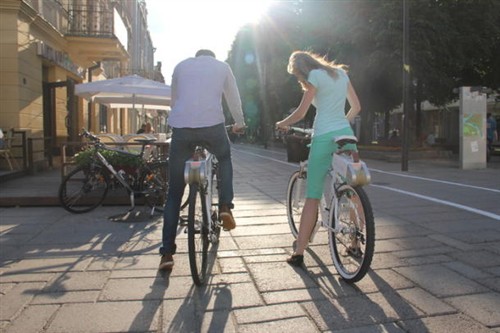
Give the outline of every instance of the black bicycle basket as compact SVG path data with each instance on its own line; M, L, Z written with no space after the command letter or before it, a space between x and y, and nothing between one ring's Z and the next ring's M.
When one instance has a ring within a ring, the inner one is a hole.
M311 142L311 137L294 133L286 136L285 138L286 142L287 154L287 158L288 162L296 163L307 160L308 158L310 148L308 146Z

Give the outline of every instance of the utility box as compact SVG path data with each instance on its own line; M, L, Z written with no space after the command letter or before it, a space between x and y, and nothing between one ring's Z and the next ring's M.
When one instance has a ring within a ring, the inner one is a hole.
M482 93L482 87L460 87L460 112L459 117L460 129L459 133L460 137L460 169L479 169L486 168L486 149L487 145L486 136L486 122L487 98L486 93Z

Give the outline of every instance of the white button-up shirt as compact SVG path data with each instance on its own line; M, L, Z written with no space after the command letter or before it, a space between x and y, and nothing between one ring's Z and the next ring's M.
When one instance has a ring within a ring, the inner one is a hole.
M227 63L218 60L210 56L199 56L194 58L189 58L181 62L175 67L172 79L171 89L172 93L171 112L168 119L169 125L175 128L191 128L208 127L226 122L225 121L222 105L222 96L224 95L230 111L236 124L240 126L244 126L244 120L240 97L234 76L231 69Z

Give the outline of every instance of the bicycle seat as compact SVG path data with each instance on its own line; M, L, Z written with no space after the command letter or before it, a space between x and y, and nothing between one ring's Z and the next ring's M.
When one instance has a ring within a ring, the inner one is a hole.
M355 136L349 135L343 135L341 136L335 137L333 140L338 144L340 148L347 144L354 144L358 142L357 138Z
M211 148L208 142L206 141L200 140L202 141L193 141L189 143L189 146L191 150L193 150L197 147L201 147L200 146L208 150Z

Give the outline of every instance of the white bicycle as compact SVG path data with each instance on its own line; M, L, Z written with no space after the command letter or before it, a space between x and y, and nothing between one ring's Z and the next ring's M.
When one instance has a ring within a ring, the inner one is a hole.
M339 145L339 149L333 154L331 166L326 179L319 209L321 213L310 237L311 243L320 227L326 228L328 233L329 246L334 265L340 275L346 282L353 283L362 279L369 270L374 251L375 233L374 219L371 205L367 195L362 186L369 183L372 179L365 163L358 160L357 153L341 149L345 144L358 142L355 136L342 136L332 139ZM300 222L300 218L305 201L305 193L307 174L307 161L302 161L298 170L291 175L288 185L287 194L287 212L289 225L293 236L297 238ZM292 127L290 131L308 134L310 130Z
M196 285L200 286L206 284L209 262L214 260L216 256L222 222L218 211L219 171L218 162L216 156L209 152L205 143L200 142L193 145L193 156L185 164L184 174L185 182L189 185L189 189L187 229L188 239L188 252L192 279Z

